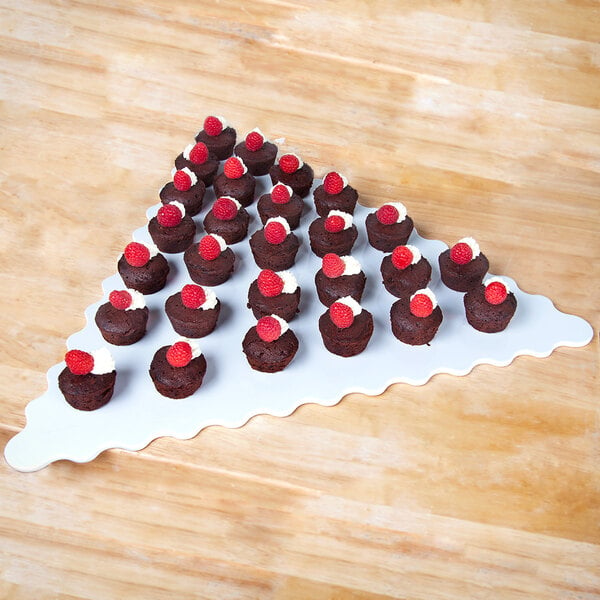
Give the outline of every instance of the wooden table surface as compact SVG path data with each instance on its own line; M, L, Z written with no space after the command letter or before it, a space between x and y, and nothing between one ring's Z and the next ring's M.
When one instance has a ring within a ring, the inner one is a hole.
M1 192L0 432L2 446L25 425L24 406L46 390L46 369L63 359L66 338L84 325L83 310L100 297L100 282L115 272L115 260L168 178L173 158L189 143L207 114L224 114L241 133L258 126L271 138L286 137L286 149L298 151L322 175L332 166L344 172L369 207L391 200L403 200L422 235L451 243L468 234L476 237L490 260L492 273L511 275L525 291L549 296L560 310L586 318L595 329L594 341L584 348L561 348L545 359L521 357L505 368L481 366L465 377L438 375L422 388L396 384L376 398L351 393L337 407L303 406L288 418L257 417L240 429L209 428L190 441L159 439L140 452L108 451L87 465L61 461L33 474L18 473L0 461L0 599L224 598L291 599L600 599L599 273L600 243L600 3L596 0L376 1L256 0L249 2L7 0L0 3Z

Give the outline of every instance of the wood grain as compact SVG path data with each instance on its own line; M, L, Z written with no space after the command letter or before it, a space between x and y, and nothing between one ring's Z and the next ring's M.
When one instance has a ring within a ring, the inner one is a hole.
M258 416L240 430L209 428L192 440L159 439L137 454L111 450L85 466L62 461L36 473L21 474L0 463L0 599L206 598L315 599L600 599L600 448L598 327L600 299L600 4L593 0L443 2L271 0L214 2L0 1L0 282L4 294L0 313L1 447L25 424L25 404L46 389L45 371L63 357L66 338L84 325L83 309L100 297L100 282L115 271L115 260L169 175L173 158L190 141L207 113L224 114L242 134L256 126L302 155L321 175L333 165L346 173L369 207L394 199L405 202L421 234L449 242L473 234L490 258L491 271L512 276L524 290L549 296L560 310L583 316L597 331L593 343L582 349L560 348L546 359L520 358L504 369L481 365L466 377L436 376L424 387L394 385L379 397L350 394L336 407L303 406L287 419Z

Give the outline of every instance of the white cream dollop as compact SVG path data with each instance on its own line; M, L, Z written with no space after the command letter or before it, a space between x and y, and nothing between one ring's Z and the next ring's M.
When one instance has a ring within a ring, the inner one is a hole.
M507 292L507 293L512 291L509 286L507 282L504 278L497 276L489 276L484 280L483 285L486 287L491 284L494 283L498 283L502 284L505 288Z
M212 233L214 234L209 234L210 236L216 240L219 245L221 252L225 251L227 248L227 244L223 237L217 234Z
M396 223L400 223L404 221L406 218L407 214L407 210L404 204L400 202L388 202L390 203L386 203L386 205L394 207L398 212L398 217L396 221Z
M361 265L357 259L349 255L345 256L340 256L341 260L344 262L345 266L344 271L341 275L355 275L361 273Z
M416 246L407 244L405 247L409 249L411 252L413 257L410 264L415 264L421 260L422 256L420 251Z
M478 244L474 238L470 237L466 237L461 239L456 243L464 243L468 245L471 249L473 257L474 258L480 255L480 248Z
M207 310L215 308L217 304L218 300L216 295L214 291L209 289L203 288L205 293L205 300L203 304L198 308L202 310Z
M283 319L277 315L271 313L270 317L274 319L279 323L281 332L280 331L280 336L284 334L289 328L289 324Z
M433 309L435 309L438 305L437 300L433 292L428 288L424 288L418 290L410 296L410 301L412 301L415 296L420 295L425 295L431 300Z
M297 170L298 170L303 167L304 164L302 159L296 154L291 152L287 152L283 154L295 157L298 161L298 165Z
M177 172L178 171L180 171L186 174L187 174L191 181L191 185L193 186L197 184L198 180L196 174L187 167L181 168L183 169L178 169L174 167L171 171L171 177L173 178Z
M135 239L135 236L133 236L133 241L137 243L141 244L147 248L149 252L150 258L152 258L158 255L159 253L159 249L154 243L145 241L139 241Z
M335 216L339 216L343 219L344 223L344 230L348 229L352 226L353 222L353 216L346 212L338 210L332 210L328 212L328 217Z
M356 300L350 296L345 296L335 301L344 304L350 307L354 316L358 315L362 312L362 308L360 304Z
M275 223L280 223L284 228L286 232L286 235L289 235L291 231L288 221L283 217L277 216L279 217L273 217L268 219L265 224L265 228L269 223L277 222Z
M286 271L280 271L276 273L282 280L284 284L283 286L282 293L294 293L298 286L297 281L294 275L290 271L284 270Z
M176 339L174 343L179 342L184 342L190 345L192 355L192 359L197 358L202 355L202 353L199 344L194 340L181 336Z
M115 364L110 352L106 347L103 347L89 353L93 356L93 367L91 373L97 375L106 374L115 371Z
M145 299L144 295L138 291L133 289L127 288L126 290L131 297L131 304L124 310L132 310L141 309L146 306Z

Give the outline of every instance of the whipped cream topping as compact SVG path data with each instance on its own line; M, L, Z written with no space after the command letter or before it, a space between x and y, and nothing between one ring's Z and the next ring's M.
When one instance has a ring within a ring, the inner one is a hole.
M266 143L268 141L266 137L262 131L257 127L256 127L246 134L246 138L250 133L257 133L262 137L263 141L263 143Z
M285 320L278 316L274 314L271 314L270 317L274 319L279 323L281 331L280 336L284 334L289 328L288 324Z
M491 284L494 283L498 283L502 284L505 288L507 292L507 293L512 291L506 280L504 278L496 276L489 276L484 280L483 285L486 287Z
M189 161L190 159L190 154L195 145L191 143L186 146L183 151L182 154L185 159Z
M213 115L221 124L222 125L222 129L225 130L229 125L227 120L223 117L219 115Z
M406 247L407 248L411 251L413 257L411 263L409 264L415 264L421 260L422 256L420 251L416 246L407 244Z
M199 344L195 340L191 339L181 336L179 336L173 343L180 342L184 342L190 345L192 355L192 359L197 358L202 355L202 353Z
M143 294L136 290L127 288L126 290L131 297L131 304L124 310L132 310L141 309L146 306L145 299Z
M438 305L437 300L433 292L428 288L424 288L418 290L410 296L409 302L410 301L412 301L414 297L421 294L426 296L431 300L433 309L435 309Z
M265 228L269 223L276 222L282 224L286 232L286 235L289 235L291 231L288 221L283 217L278 216L278 217L269 218L265 224Z
M350 307L354 316L358 315L362 312L362 308L360 304L356 300L350 296L345 296L335 301L344 304Z
M274 188L277 187L284 187L288 192L290 197L290 199L293 193L293 189L289 186L281 182L276 182L272 187L269 193L272 193Z
M234 198L230 196L221 196L218 198L224 198L229 200L233 202L236 207L238 211L241 207L241 203Z
M297 154L290 152L286 152L285 155L287 155L294 156L298 161L298 165L297 170L298 170L303 167L304 164L302 159Z
M291 293L295 292L298 286L297 281L295 277L292 272L285 270L287 271L280 271L276 274L282 279L284 284L283 286L282 293Z
M340 216L344 221L344 230L348 229L352 226L353 222L353 216L350 214L343 211L336 210L332 210L328 213L328 217L335 216Z
M93 356L93 368L91 373L97 375L106 374L115 371L115 364L110 352L106 347L103 347L89 353Z
M174 177L176 172L180 171L186 174L190 178L192 186L196 185L198 181L196 174L187 167L180 169L174 167L171 171L171 175L172 179Z
M180 211L182 219L184 217L186 213L185 207L181 202L174 200L176 201L171 201L167 204L175 206L175 207Z
M480 255L480 248L478 244L473 237L466 237L461 239L456 243L464 243L468 245L471 249L474 258Z
M337 171L329 171L323 178L323 183L325 179L330 173L334 173L336 174L340 177L343 183L343 189L345 189L346 188L348 184L348 180L347 179L344 175Z
M344 270L343 275L355 275L361 273L361 265L357 259L349 255L347 256L340 256L341 260L344 262L345 266Z
M149 252L150 258L150 259L158 255L159 253L159 249L154 243L145 241L138 241L133 235L133 241L141 244L147 248Z
M400 202L388 202L390 203L386 203L386 205L394 207L398 212L398 217L396 221L396 223L400 223L404 221L406 218L407 214L407 210L404 204Z
M223 237L217 234L210 234L212 238L216 240L219 245L221 252L225 251L227 248L227 244Z
M214 291L209 289L203 288L205 293L205 300L203 304L198 308L201 310L207 310L215 308L218 300L216 295Z

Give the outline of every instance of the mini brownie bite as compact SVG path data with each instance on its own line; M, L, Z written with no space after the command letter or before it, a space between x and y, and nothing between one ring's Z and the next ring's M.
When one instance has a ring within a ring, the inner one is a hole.
M153 243L131 242L125 248L117 264L118 271L126 287L136 290L144 294L153 294L165 287L170 268L168 262Z
M391 254L384 257L381 263L380 269L384 286L388 292L397 297L408 297L417 290L426 287L431 279L432 269L430 263L421 254L418 248L412 245L404 245L395 247Z
M264 268L250 285L248 293L248 308L250 308L257 319L261 317L274 314L288 322L292 320L299 310L301 290L297 283L295 276L290 271L281 271L277 272Z
M195 141L204 143L208 149L217 159L222 161L231 156L236 142L236 133L235 129L231 127L223 117L219 116L209 116L204 120L203 129L195 136Z
M267 373L274 373L283 370L293 359L298 349L299 343L297 338L285 320L276 315L268 315L260 318L255 326L250 328L243 339L242 346L243 351L252 369Z
M177 170L181 170L187 168L196 175L196 176L207 188L212 184L218 170L219 162L214 155L210 153L207 146L202 141L195 144L190 144L176 157L174 165Z
M159 208L156 216L150 219L148 226L149 233L159 250L166 253L176 253L183 252L193 241L196 231L196 225L191 216L186 215L184 206L179 201L173 201L163 205Z
M216 234L207 234L197 244L193 244L184 252L184 261L192 281L200 285L213 286L222 284L229 279L234 270L235 256L222 237Z
M395 337L402 342L411 345L420 345L429 344L436 334L443 319L442 312L433 293L428 287L417 291L409 297L404 297L394 302L390 310L391 329Z
M275 217L267 220L263 228L255 232L251 237L249 241L251 250L255 261L258 267L262 269L270 269L276 271L280 271L288 269L293 266L300 243L298 237L292 232L286 220L281 217Z
M353 214L358 198L358 192L352 186L348 185L347 179L342 175L334 171L326 174L321 185L315 188L313 195L316 211L320 217L326 217L331 210L337 210Z
M235 244L246 238L250 217L248 213L237 200L228 196L223 196L217 198L211 209L206 215L203 222L204 228L207 233L220 235L224 239L227 244Z
M320 217L316 219L310 224L308 232L311 250L318 256L322 258L329 253L333 253L341 256L350 254L358 235L357 229L353 222L353 218L351 214L342 211L332 210L327 217Z
M215 178L213 186L216 197L225 196L235 198L244 208L253 203L256 183L254 177L248 170L242 160L238 157L230 157L225 162L223 172Z
M251 174L255 176L260 176L268 174L269 170L274 164L278 150L275 144L267 140L263 133L257 127L247 134L244 141L236 145L234 149L234 154L242 159Z
M152 359L149 370L150 376L156 389L161 395L169 398L178 399L189 397L201 387L207 368L207 362L197 343L191 340L183 338L168 346L164 346L157 350Z
M406 206L399 202L383 204L376 212L368 214L365 222L368 239L372 247L385 252L392 252L395 247L406 244L413 230L414 226L412 219L407 214Z
M291 187L296 194L303 198L308 195L313 183L314 175L313 169L309 165L305 163L296 154L288 153L281 156L278 162L270 168L269 173L271 180L273 184L280 182Z
M450 289L461 292L466 292L481 284L483 279L489 268L489 262L486 256L480 252L480 247L472 237L461 238L452 248L441 253L438 260L442 282Z
M186 212L189 216L193 216L199 213L202 207L206 189L205 185L189 168L185 167L179 170L174 169L172 173L173 180L165 185L161 190L159 195L162 203L165 204L175 201L180 202L185 208Z
M315 276L315 283L318 296L322 304L329 306L339 298L349 296L358 302L361 300L366 281L366 277L358 260L351 256L339 256L330 252L322 258L322 266Z
M126 290L112 290L109 295L109 302L102 304L98 309L95 316L95 322L103 338L109 343L120 346L133 344L138 341L145 335L149 311L146 306L144 296L136 290L130 289Z
M216 327L220 311L221 304L213 291L194 284L186 284L180 291L168 297L165 303L165 312L175 331L182 336L190 338L200 338L212 333Z
M257 206L258 213L261 220L264 225L268 219L276 217L284 217L292 230L296 229L299 225L302 212L304 208L304 203L302 199L298 194L294 193L291 187L281 183L277 183L272 188L270 192L261 196L258 201Z
M472 327L484 333L496 333L504 330L512 319L517 307L517 302L516 298L505 280L499 277L490 277L482 284L478 285L466 293L463 298L467 320Z
M75 409L85 411L90 411L98 409L107 404L113 395L116 378L116 372L114 362L109 352L105 347L90 353L77 349L69 350L65 356L66 367L58 374L58 386L66 401Z
M330 305L328 309L319 319L319 328L324 345L329 352L344 357L356 356L366 349L373 332L373 318L370 312L364 309L350 296L339 299Z

